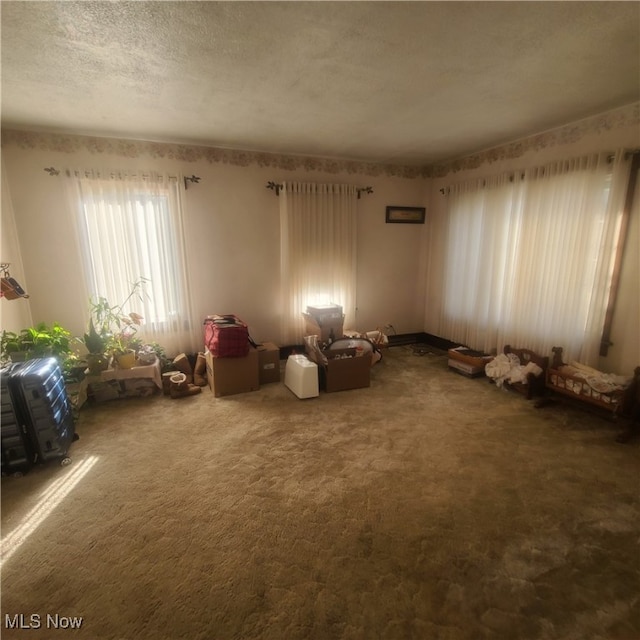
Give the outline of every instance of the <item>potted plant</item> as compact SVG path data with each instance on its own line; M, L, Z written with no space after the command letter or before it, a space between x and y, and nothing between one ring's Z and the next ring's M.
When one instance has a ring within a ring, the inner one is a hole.
M176 369L172 366L173 360L167 356L164 348L157 341L152 343L143 343L138 352L138 362L141 364L154 364L158 359L162 373Z
M142 322L143 318L135 312L125 313L125 307L135 295L142 300L141 291L147 279L142 278L133 284L130 292L122 303L113 305L103 296L90 301L91 313L91 318L88 332L83 336L83 341L89 353L95 354L95 360L101 360L98 356L103 355L99 366L105 368L104 359L108 363L111 356L120 368L132 368L135 364L136 352L142 342L135 336L137 328Z
M88 364L86 360L82 358L76 353L70 353L64 361L62 365L63 376L69 390L70 386L74 383L80 383L85 378L85 374Z
M71 333L56 322L50 326L44 323L40 323L34 326L23 329L18 333L14 332L3 331L0 340L0 361L21 362L35 358L54 357L58 360L64 375L65 381L78 381L83 378L86 365L71 348L72 340Z
M155 363L157 358L156 351L151 344L142 344L138 351L137 357L139 364L144 365L150 365Z
M24 361L26 354L20 334L4 330L2 333L0 340L0 350L2 362L13 362Z
M55 322L50 326L44 323L40 323L34 326L23 329L18 333L3 331L0 340L0 355L3 361L10 359L14 362L23 361L28 359L53 356L57 358L61 365L71 352L71 333Z
M138 326L143 318L137 316L136 320L132 319L130 324L124 324L123 328L108 339L107 344L107 350L114 358L119 368L129 369L135 366L136 361L137 351L142 344L139 338L134 337Z
M92 318L89 324L89 329L79 341L84 344L88 352L86 356L87 363L90 374L95 375L108 368L109 362L109 358L106 352L106 338L98 333L96 329Z

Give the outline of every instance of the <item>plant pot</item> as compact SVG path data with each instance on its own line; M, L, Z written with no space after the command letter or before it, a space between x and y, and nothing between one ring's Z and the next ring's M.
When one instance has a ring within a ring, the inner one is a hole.
M86 359L89 372L90 375L99 375L103 371L107 369L109 364L109 357L105 354L90 354L92 353L86 355Z
M156 357L155 353L138 353L138 360L141 365L153 365L156 361Z
M136 352L133 350L128 350L125 352L116 354L115 357L119 368L124 369L130 369L134 367L136 363Z

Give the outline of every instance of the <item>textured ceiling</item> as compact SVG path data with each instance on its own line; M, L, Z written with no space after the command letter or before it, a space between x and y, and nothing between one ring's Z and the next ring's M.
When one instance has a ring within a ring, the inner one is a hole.
M427 164L479 151L640 100L640 2L12 2L1 2L2 40L2 127L161 141L203 144L219 147L390 163Z

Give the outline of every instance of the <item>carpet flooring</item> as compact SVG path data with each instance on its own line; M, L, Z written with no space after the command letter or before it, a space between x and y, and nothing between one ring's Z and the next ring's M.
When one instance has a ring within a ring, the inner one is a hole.
M371 372L371 387L299 400L280 382L250 393L216 399L206 387L200 395L175 400L162 395L87 405L81 410L69 466L45 465L21 477L2 477L2 639L74 638L97 640L296 640L300 639L551 640L635 640L640 638L640 442L615 443L621 425L561 400L539 409L521 395L449 370L445 354L435 351L420 355L409 347L391 347Z

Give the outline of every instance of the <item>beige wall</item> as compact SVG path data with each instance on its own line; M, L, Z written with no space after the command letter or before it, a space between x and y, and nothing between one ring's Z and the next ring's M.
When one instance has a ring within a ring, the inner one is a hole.
M233 162L210 162L193 147L194 161L171 159L170 146L156 148L156 153L145 152L146 146L132 142L124 151L94 153L74 136L70 151L60 150L45 136L27 134L28 144L3 141L3 156L26 277L30 287L30 306L34 321L57 321L77 335L85 329L87 305L75 247L70 208L63 175L55 177L44 171L45 167L67 168L92 167L136 168L198 175L202 180L185 191L186 240L193 299L200 318L212 313L235 313L247 322L255 339L280 341L279 218L278 196L266 187L267 181L297 180L319 182L343 182L373 187L374 194L364 194L358 203L358 297L357 330L369 330L391 323L398 333L423 331L424 264L420 261L424 251L425 225L385 225L385 205L423 206L425 179L357 174L351 165L337 165L338 172L297 167L286 169L260 166L249 154L245 167Z
M4 164L2 164L1 217L0 229L1 247L0 262L9 264L9 272L20 284L29 295L28 281L25 279L10 193L9 185L6 177ZM32 324L29 300L25 298L20 298L13 300L8 300L3 297L0 301L0 328L17 332L21 329Z
M445 175L433 179L429 186L429 196L431 225L428 248L428 277L425 298L425 331L443 337L440 332L441 288L446 233L445 200L439 189L455 183L544 164L558 159L573 157L584 153L615 151L620 148L632 149L640 147L640 133L636 108L611 112L609 116L582 121L574 126L552 131L527 140L525 144L508 146L482 154L475 158L461 162L458 170L451 170ZM639 237L638 204L637 196L623 264L618 302L615 310L612 339L614 344L607 357L600 359L599 368L604 371L626 375L631 375L635 367L640 365L640 318L638 299L640 292L638 255L640 247Z
M220 152L211 156L196 147L177 150L174 146L122 141L111 143L72 137L59 139L27 133L14 139L3 135L2 260L24 264L23 278L31 296L30 301L2 302L2 328L16 330L32 321L59 322L76 334L83 332L87 318L87 305L74 242L73 223L63 175L52 177L43 168L116 167L175 172L200 175L200 183L189 187L185 194L186 236L193 297L198 314L235 313L247 321L256 340L280 340L279 225L277 196L265 187L268 181L348 182L375 189L359 201L357 326L353 328L364 331L391 324L398 334L423 331L445 338L439 330L445 222L444 200L438 190L454 182L535 165L586 152L640 147L638 104L468 158L441 170L441 176L427 179L409 171L398 175L370 165ZM624 262L609 356L601 361L602 370L628 374L640 363L639 271L640 215L636 198ZM384 224L386 205L427 206L426 225Z

